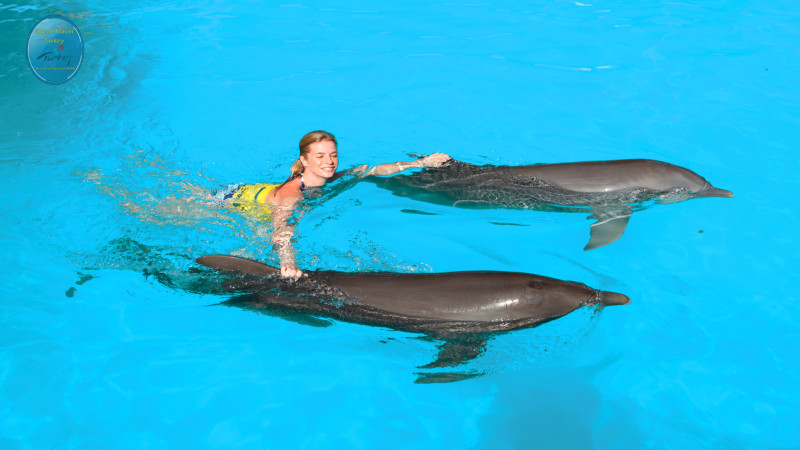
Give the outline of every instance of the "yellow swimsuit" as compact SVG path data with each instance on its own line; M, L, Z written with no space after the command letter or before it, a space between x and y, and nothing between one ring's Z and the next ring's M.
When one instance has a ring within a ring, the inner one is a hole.
M269 193L276 188L280 184L262 183L240 185L228 198L232 199L231 206L236 208L244 212L254 212L259 216L263 215L270 216L270 206L267 202L267 198Z

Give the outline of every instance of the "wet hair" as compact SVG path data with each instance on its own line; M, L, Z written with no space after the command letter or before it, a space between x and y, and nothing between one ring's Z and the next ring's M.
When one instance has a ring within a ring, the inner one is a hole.
M299 143L300 156L306 156L310 151L311 144L324 141L330 141L334 143L334 145L338 145L335 136L327 131L317 130L308 133L302 137ZM291 165L291 175L281 185L276 188L276 191L282 188L287 183L302 173L304 169L304 167L298 156L298 159Z

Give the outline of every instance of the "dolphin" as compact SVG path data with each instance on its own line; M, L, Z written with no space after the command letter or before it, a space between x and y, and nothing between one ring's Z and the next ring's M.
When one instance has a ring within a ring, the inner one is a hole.
M428 168L412 174L385 177L369 176L367 180L398 195L432 203L465 208L502 208L529 209L543 211L589 213L589 218L597 220L591 225L590 239L584 250L599 248L618 240L624 232L633 211L644 209L648 203L670 203L701 197L734 197L730 191L713 187L707 180L688 169L661 161L642 159L597 161L519 166L481 166L455 161L438 168Z
M593 289L584 284L525 273L481 271L438 273L388 273L384 272L354 273L331 271L308 272L308 276L297 281L282 279L278 268L247 259L228 255L208 255L197 258L196 262L211 269L234 274L225 281L225 291L245 293L224 303L228 305L276 313L284 318L288 314L307 315L426 334L430 338L444 341L437 360L423 368L454 366L481 354L488 338L495 333L531 327L556 319L586 305L605 306L629 304L630 299L623 294Z

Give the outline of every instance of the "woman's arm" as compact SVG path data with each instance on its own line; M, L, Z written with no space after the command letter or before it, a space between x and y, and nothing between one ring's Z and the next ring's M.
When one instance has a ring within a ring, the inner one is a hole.
M303 196L299 189L300 179L299 177L287 182L280 190L272 191L268 197L268 201L272 206L272 223L273 229L271 239L274 251L278 254L280 263L281 277L298 278L304 275L295 262L295 253L291 241L294 235L294 226L290 222L298 203L302 200Z
M353 169L353 172L358 173L363 177L372 175L383 176L392 175L410 168L433 167L438 167L443 165L447 162L452 159L449 155L442 153L435 153L414 161L406 162L399 162L379 165L367 170L368 165L363 165Z
M305 274L297 266L295 260L295 252L291 242L294 235L294 226L289 223L297 202L278 205L273 208L272 218L273 232L272 230L271 242L274 250L279 257L280 264L281 276L291 278L299 278Z

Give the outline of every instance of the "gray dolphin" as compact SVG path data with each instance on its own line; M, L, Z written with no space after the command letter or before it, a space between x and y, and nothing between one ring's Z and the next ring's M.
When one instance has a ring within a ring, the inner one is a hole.
M478 166L456 161L439 168L430 168L416 173L383 178L374 176L366 178L381 187L391 190L395 194L433 203L468 208L503 208L530 209L544 211L589 213L596 222L591 225L591 238L584 250L588 250L611 244L623 235L632 211L644 209L648 202L671 203L701 197L734 197L730 191L714 188L707 180L686 168L655 160L636 159L632 160L599 161L519 166Z
M249 294L229 300L226 304L256 310L273 311L284 317L289 313L326 317L344 321L422 333L434 339L447 341L441 346L437 361L423 367L427 368L457 365L481 353L490 334L535 326L558 318L586 305L608 306L629 304L630 299L622 294L593 289L583 284L524 273L498 272L487 271L413 274L391 273L350 273L331 271L310 272L308 277L295 282L280 278L278 269L255 261L228 255L206 255L195 260L200 264L216 270L238 274L226 281L226 291Z
M389 327L408 331L440 334L466 332L494 332L530 327L558 318L586 305L624 305L631 301L623 294L593 289L583 284L524 273L481 271L438 273L351 273L332 271L310 272L307 280L303 279L297 284L279 278L279 269L255 261L228 255L207 255L196 259L197 263L216 270L259 276L237 280L229 284L230 290L255 291L263 308L276 307L294 309L300 312L319 314L340 320Z

